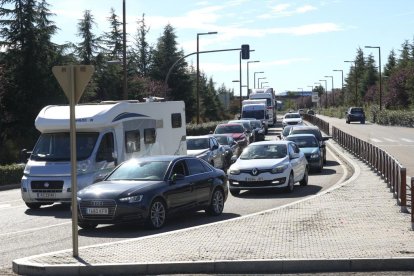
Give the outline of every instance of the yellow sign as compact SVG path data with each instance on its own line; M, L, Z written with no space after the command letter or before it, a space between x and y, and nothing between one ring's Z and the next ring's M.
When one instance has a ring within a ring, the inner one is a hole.
M68 65L66 66L55 66L51 69L54 75L58 81L69 101L73 92L75 95L75 104L78 103L94 71L94 66L90 65Z

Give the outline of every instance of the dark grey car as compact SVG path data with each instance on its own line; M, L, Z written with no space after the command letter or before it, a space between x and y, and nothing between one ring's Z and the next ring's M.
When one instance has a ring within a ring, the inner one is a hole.
M361 107L350 107L345 113L346 124L347 123L348 123L356 121L360 122L361 124L365 124L365 113L363 108Z
M223 211L228 194L228 188L227 177L223 171L215 168L203 160L195 157L183 156L155 156L146 158L132 159L123 163L111 172L104 180L79 191L77 195L79 211L78 218L78 225L82 228L93 228L100 224L115 224L128 221L143 222L151 228L157 229L163 227L169 215L173 213L179 213L185 210L204 210L209 214L215 216L220 215Z

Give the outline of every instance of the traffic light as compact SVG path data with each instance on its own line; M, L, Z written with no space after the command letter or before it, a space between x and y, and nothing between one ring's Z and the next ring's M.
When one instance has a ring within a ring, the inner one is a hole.
M242 59L249 59L250 57L250 51L249 46L248 44L244 44L242 45L241 46L241 53Z

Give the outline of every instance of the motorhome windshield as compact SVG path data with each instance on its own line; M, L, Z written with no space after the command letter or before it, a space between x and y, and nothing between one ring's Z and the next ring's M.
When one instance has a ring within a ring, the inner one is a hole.
M263 119L264 117L264 110L243 110L242 113L242 118L248 118Z
M34 148L31 156L31 160L42 161L70 161L70 134L67 132L63 133L42 133L39 139ZM83 160L87 159L91 155L94 148L99 135L99 133L77 133L76 137L77 151L77 160Z

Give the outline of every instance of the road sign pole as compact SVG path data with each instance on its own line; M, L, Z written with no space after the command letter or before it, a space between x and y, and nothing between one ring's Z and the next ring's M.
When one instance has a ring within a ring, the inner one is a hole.
M76 84L75 73L75 69L73 65L69 65L70 93L69 101L70 107L70 133L71 155L71 183L72 205L72 229L73 257L78 257L78 227L77 222L78 218L77 215L78 211L77 206L77 167L76 136L76 125L75 106L76 102L75 97L75 90Z
M73 257L78 257L79 254L78 249L78 220L77 197L77 168L76 125L75 106L79 101L83 93L85 88L91 77L94 71L94 67L91 65L69 65L67 66L53 66L52 71L64 92L69 100L70 116L70 137L71 159L71 192L72 230L73 252Z

